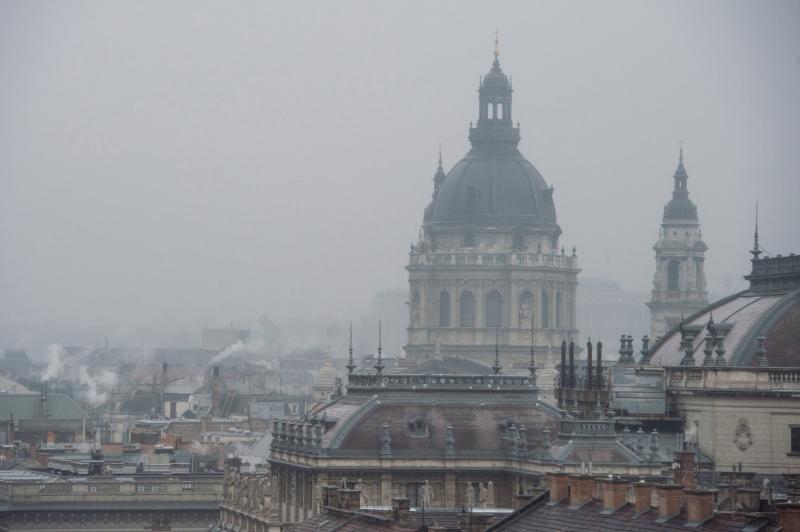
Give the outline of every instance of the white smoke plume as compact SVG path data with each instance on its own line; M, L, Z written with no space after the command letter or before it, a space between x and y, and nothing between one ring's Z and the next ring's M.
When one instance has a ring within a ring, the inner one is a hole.
M58 379L63 375L66 364L64 356L64 350L62 346L58 344L52 344L47 349L47 365L44 372L42 373L41 378L44 382L53 379Z
M108 398L108 394L114 387L118 380L118 375L108 370L103 370L95 371L92 375L85 366L80 366L79 371L79 382L86 387L86 400L92 406L97 406L105 402Z
M237 355L240 353L249 352L258 352L263 351L265 346L263 341L260 340L255 342L250 342L247 344L238 341L225 349L211 359L210 364L213 365L217 364L224 360Z

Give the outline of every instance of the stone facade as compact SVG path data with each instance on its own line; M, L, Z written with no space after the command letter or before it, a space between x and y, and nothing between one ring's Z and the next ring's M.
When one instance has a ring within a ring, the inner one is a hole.
M792 452L792 427L800 427L800 368L748 368L724 367L698 368L671 367L666 369L667 390L676 409L685 420L685 437L704 452L714 457L717 467L722 471L741 466L745 471L757 471L763 474L777 474L800 471L800 452Z
M552 390L553 356L563 337L576 337L576 292L578 268L575 250L568 254L558 242L562 231L556 222L553 190L518 150L519 128L511 119L511 83L501 70L496 56L492 70L483 78L479 92L479 119L469 136L473 149L445 175L441 160L434 179L434 198L426 209L420 237L411 247L408 267L410 288L408 342L405 348L409 358L418 360L436 356L461 356L489 366L497 343L509 371L526 368L530 345L535 346L542 371L541 388Z
M653 281L652 297L649 306L651 314L651 334L653 338L659 338L678 325L682 317L691 315L708 304L704 266L706 246L702 239L702 233L697 215L697 209L688 196L687 182L688 176L683 163L683 152L681 147L679 163L674 175L674 184L673 197L665 207L658 240L653 247L656 255L656 270Z

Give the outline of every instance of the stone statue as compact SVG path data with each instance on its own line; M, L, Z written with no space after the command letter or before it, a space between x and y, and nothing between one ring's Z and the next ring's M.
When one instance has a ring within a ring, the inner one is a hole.
M323 489L319 479L318 478L313 488L312 501L312 506L314 514L318 514L321 512L322 508Z
M423 508L424 507L430 508L432 504L433 495L431 487L427 479L424 483L420 488L420 497Z
M246 506L247 502L247 478L240 473L237 480L236 495L237 493L236 505L240 507Z
M355 489L360 492L360 507L364 507L368 506L368 499L365 486L362 479L358 479Z
M495 496L494 485L492 481L489 481L487 487L487 495L488 499L487 503L488 507L493 508L495 505Z
M472 509L475 505L475 491L473 486L470 482L468 485L467 483L467 498L466 496L467 503L467 507Z
M485 483L479 483L479 508L486 508L488 501L488 489Z
M249 479L249 491L248 498L249 506L250 510L254 512L259 510L259 504L261 499L260 488L260 479L256 475L252 475Z
M263 476L259 482L259 495L258 510L262 512L268 511L270 507L270 493L271 489L270 480L269 476Z

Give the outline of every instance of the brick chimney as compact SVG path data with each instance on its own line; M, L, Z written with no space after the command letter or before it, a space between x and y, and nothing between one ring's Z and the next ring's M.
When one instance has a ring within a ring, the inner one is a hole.
M569 478L570 486L570 508L577 508L591 501L594 487L594 477L587 475L574 475Z
M675 461L679 466L673 470L673 480L676 484L680 484L684 487L693 487L695 484L695 472L694 451L682 450L684 451L676 451L674 454Z
M220 374L220 366L213 366L212 371L211 391L212 399L212 414L221 415L222 401L222 380Z
M343 488L338 490L339 498L339 505L342 510L352 512L356 512L360 510L360 499L361 491L356 489L347 489Z
M663 523L668 521L678 515L681 511L683 492L683 486L672 484L658 484L656 487L658 498L658 509L659 517L655 522Z
M610 514L625 505L627 501L628 482L622 479L613 479L609 478L599 480L600 494L603 504L603 514Z
M790 503L780 503L776 504L776 509L778 517L778 523L781 528L781 532L800 532L800 503Z
M168 364L166 361L162 362L162 366L160 378L160 384L161 386L165 386L167 384L168 380Z
M636 516L650 510L652 506L652 498L653 484L645 482L633 483L635 498L635 510Z
M687 525L699 525L714 517L714 503L715 491L706 489L686 489L684 493L686 497Z
M409 522L410 500L406 497L392 497L392 520L402 525Z
M554 505L559 503L569 497L569 478L566 473L556 472L548 475L549 491L549 504Z

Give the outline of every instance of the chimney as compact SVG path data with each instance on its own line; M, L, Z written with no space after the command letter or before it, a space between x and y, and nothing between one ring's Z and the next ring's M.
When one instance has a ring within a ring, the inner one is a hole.
M556 472L548 475L549 491L549 505L555 505L568 498L569 496L569 478L566 473Z
M800 532L800 503L791 503L787 502L776 504L776 508L778 517L778 523L781 528L781 532Z
M587 376L586 385L586 389L590 391L593 387L593 369L592 346L591 341L587 341L587 365L586 367L587 371L586 378Z
M338 494L339 488L333 484L328 486L323 486L322 488L323 492L322 497L322 505L329 507L339 507L339 498Z
M339 505L342 510L353 512L358 512L360 509L360 499L361 491L356 489L339 489Z
M47 398L48 390L47 392L48 385L46 380L42 384L41 397L40 395L41 403L41 416L46 419L48 417L47 404Z
M603 514L610 514L625 505L627 501L628 482L622 479L616 478L617 479L609 478L599 480L600 488L600 493L603 504Z
M392 497L392 520L402 525L403 524L409 522L410 500L406 497Z
M633 484L635 497L635 514L638 515L642 514L650 510L652 506L652 498L653 484L645 482L638 482Z
M656 487L658 498L658 508L659 518L655 521L658 523L663 523L668 521L678 515L681 511L683 492L683 486L674 484L658 484Z
M15 437L14 415L13 412L10 412L10 418L8 422L7 435L7 441L9 444L13 444Z
M574 475L569 479L570 485L570 508L575 509L580 507L592 500L594 485L594 477L587 475Z
M222 391L222 383L220 373L220 366L213 366L212 371L211 394L212 392L212 414L221 415Z
M686 497L687 521L687 526L699 526L714 517L714 503L715 491L706 489L686 489L684 493Z
M673 470L673 480L675 483L687 488L695 486L695 476L694 451L685 450L681 451L676 451L674 454L675 461L679 466Z
M167 380L168 372L168 364L165 360L163 363L162 361L162 367L160 379L160 383L163 387L167 384L168 378Z
M576 379L574 357L574 341L571 340L569 344L569 374L568 379L570 388L574 388L576 384Z

